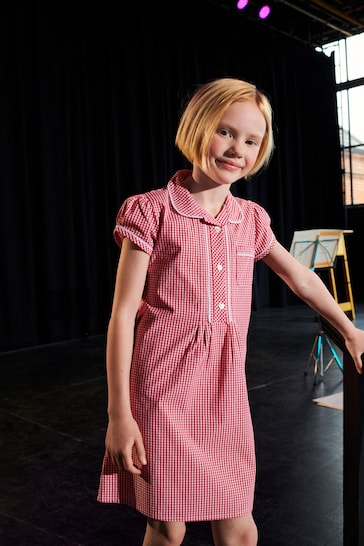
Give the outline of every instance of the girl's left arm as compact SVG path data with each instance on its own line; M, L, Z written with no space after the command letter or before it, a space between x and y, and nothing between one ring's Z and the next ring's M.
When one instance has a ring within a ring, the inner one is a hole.
M361 357L364 352L364 331L356 327L353 323L341 308L319 276L312 270L301 264L277 241L272 250L263 260L289 287L290 289L316 312L327 320L334 328L338 330L345 340L345 344L354 361L358 373L363 374L363 366Z

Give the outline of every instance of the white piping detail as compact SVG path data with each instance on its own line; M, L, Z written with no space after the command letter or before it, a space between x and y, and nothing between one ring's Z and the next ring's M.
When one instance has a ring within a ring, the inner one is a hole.
M229 322L233 321L232 313L231 300L231 280L230 261L229 242L228 237L228 233L227 228L226 230L224 226L224 232L226 244L227 264L228 271L227 272L227 294L228 314Z
M135 234L135 233L128 229L123 227L121 231L124 235L126 234L130 234L131 236L145 245L150 251L151 252L153 251L153 247L141 238ZM118 230L118 227L115 229Z
M238 250L237 255L238 256L242 256L254 258L255 257L254 253L246 252L239 252Z
M208 283L207 290L207 307L208 305L207 314L207 319L210 324L212 322L211 311L211 284L212 280L211 265L211 251L209 243L209 230L207 225L205 225L205 231L206 249L207 261L206 259L207 275L207 279Z
M255 257L255 260L257 261L261 258L259 257L264 257L268 254L267 253L265 248L264 251L260 253L260 254ZM271 249L273 245L271 244L276 241L274 240L276 239L274 234L273 234L269 243L267 246L267 247Z
M193 215L185 213L179 210L175 202L174 201L171 190L170 185L168 185L167 188L169 196L172 206L178 214L185 217L192 218L202 219L203 217L203 215Z

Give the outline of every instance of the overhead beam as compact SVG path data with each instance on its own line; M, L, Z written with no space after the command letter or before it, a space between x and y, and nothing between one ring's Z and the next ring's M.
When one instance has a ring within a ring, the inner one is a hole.
M310 3L314 4L331 13L339 18L348 22L360 28L364 28L364 23L361 22L353 18L349 15L342 11L337 9L333 6L322 0L309 0Z
M312 19L321 23L328 27L341 33L347 36L348 37L352 36L352 33L338 26L333 24L302 8L293 4L289 1L285 0L277 0L277 1L290 7L295 10L300 12Z

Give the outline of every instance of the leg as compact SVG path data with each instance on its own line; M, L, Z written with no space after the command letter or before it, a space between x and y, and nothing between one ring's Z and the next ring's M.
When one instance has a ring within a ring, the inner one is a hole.
M147 527L142 546L179 546L182 544L186 530L185 522L165 522L151 519L147 519Z
M211 522L213 539L215 546L257 546L258 536L257 527L251 514L248 515L238 518L214 521Z

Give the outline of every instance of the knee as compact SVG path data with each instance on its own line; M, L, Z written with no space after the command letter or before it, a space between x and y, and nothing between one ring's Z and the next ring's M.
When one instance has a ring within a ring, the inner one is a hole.
M251 520L247 526L243 529L242 530L242 536L243 540L242 544L250 545L252 546L256 546L258 542L258 532L257 527L254 520L252 518Z
M143 541L143 546L151 546L155 544L166 546L179 546L182 544L186 531L186 526L184 522L165 522L156 520L148 519L147 524L147 528L144 543Z
M256 546L258 541L258 531L254 520L251 515L240 518L235 518L217 521L212 522L212 532L215 546Z
M248 544L252 546L256 546L258 542L258 531L255 522L253 522L246 532L247 533L246 540L246 544Z
M166 526L163 533L167 540L166 544L172 546L180 546L184 539L186 531L186 525L182 522L170 522L169 521L170 525Z

